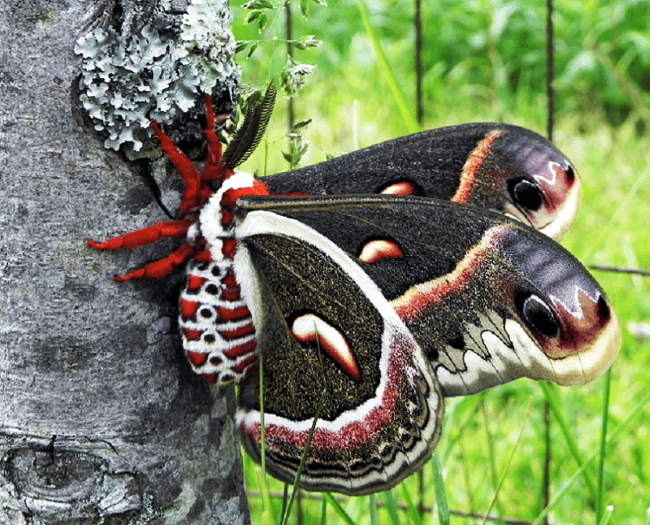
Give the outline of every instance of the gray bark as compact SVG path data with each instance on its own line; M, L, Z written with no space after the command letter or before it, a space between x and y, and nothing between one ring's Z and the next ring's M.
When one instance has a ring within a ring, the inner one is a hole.
M167 254L174 243L166 242L132 251L96 252L84 246L84 238L102 239L165 219L146 185L123 156L103 148L103 138L93 134L79 108L78 85L80 59L73 51L76 39L87 30L89 12L108 17L106 6L115 2L86 3L81 0L0 0L0 525L48 523L158 523L163 524L244 523L248 521L237 438L232 418L233 398L231 390L212 390L199 378L192 375L183 359L176 330L176 304L180 276L160 281L114 283L110 277ZM177 183L163 180L164 198L171 205L178 198ZM152 2L129 3L146 6Z

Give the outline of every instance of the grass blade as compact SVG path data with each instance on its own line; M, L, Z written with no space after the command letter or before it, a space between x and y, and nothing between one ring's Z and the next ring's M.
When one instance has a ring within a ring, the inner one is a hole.
M496 490L498 483L497 479L496 464L495 460L496 456L492 435L489 425L489 419L485 404L485 399L486 393L482 392L480 395L480 406L483 424L486 436L488 451L488 456L490 471L490 476L493 488Z
M434 484L436 497L438 516L440 525L449 525L450 521L448 504L446 496L441 466L436 453L434 454L431 463L433 468L434 480Z
M285 522L284 521L284 516L286 515L288 502L289 500L289 495L288 491L290 486L286 483L284 483L283 491L281 515L281 523Z
M579 476L583 474L589 463L595 459L600 452L596 451L585 461L584 461L564 485L560 489L546 508L541 511L531 525L539 525L542 521L560 500ZM618 434L627 428L632 421L637 417L650 401L650 393L646 393L633 409L629 411L626 418L611 432L606 440L606 445L610 445Z
M357 0L357 6L367 35L370 40L380 67L381 72L387 84L392 95L400 115L406 127L407 133L414 133L420 130L420 126L409 108L409 106L398 82L394 71L390 65L384 51L380 41L371 23L364 0Z
M323 495L323 499L332 507L340 519L348 525L355 525L355 523L349 515L345 511L338 501L330 493L326 492Z
M400 521L398 513L398 509L391 490L385 490L382 494L384 501L384 507L388 512L390 520L393 525L400 525Z
M601 523L604 518L604 510L603 506L604 500L604 471L606 456L606 449L607 431L609 415L609 406L612 374L610 368L605 375L603 389L603 407L601 427L598 473L598 481L596 507L597 523Z
M376 496L375 494L371 494L368 501L369 505L370 517L370 521L371 525L377 525L378 522L377 517L377 505Z
M557 492L546 508L544 508L532 523L532 525L540 525L554 507L583 472L590 462L595 457L594 453L587 461L583 463L569 479Z
M320 521L321 525L326 525L327 519L327 499L323 498L321 508L321 516Z
M312 422L307 438L307 441L303 450L295 477L290 498L285 512L282 513L281 525L285 525L290 514L292 506L299 488L300 478L305 465L306 459L309 454L317 424L326 399L326 395L321 395ZM318 331L314 325L316 333L316 344L319 356L321 356L320 343ZM325 377L321 359L321 371L323 382L330 387Z
M258 367L259 379L259 395L260 417L260 474L259 478L262 497L262 514L264 521L272 519L272 511L271 500L266 479L266 473L265 422L264 399L264 379L263 356L260 354Z
M493 437L489 423L490 419L488 415L485 403L485 399L488 393L483 391L480 395L480 406L488 450L489 469L491 484L496 495L499 491L499 483L497 474L496 459L496 454ZM505 514L500 502L496 501L497 512L500 516Z
M458 453L461 465L464 486L467 498L467 508L470 513L475 512L474 493L471 481L473 474L473 469L471 465L468 465L468 461L465 450L464 445L462 440L459 440L459 453Z
M282 514L281 525L285 525L290 514L293 503L297 493L301 475L304 468L305 461L311 447L314 433L318 419L318 412L321 410L317 410L317 413L313 419L307 438L307 442L303 451L297 471L294 480L290 497L287 505ZM322 406L322 400L320 404Z
M447 437L447 443L444 450L441 454L438 448L439 456L443 463L447 461L457 443L460 443L461 439L465 434L465 430L470 423L475 419L476 406L482 398L479 396L470 396L461 399L452 405L451 409L446 411L445 416L445 422L447 427L454 430L453 434Z
M499 493L509 471L515 454L520 444L527 419L525 416L524 421L521 427L516 441L513 447L504 470L499 480L493 497L487 509L484 514L482 524L485 525L485 524L490 513L497 502ZM528 408L525 413L528 414Z
M551 474L551 466L553 455L551 436L551 423L550 406L549 401L545 398L543 406L543 416L542 420L543 426L544 456L541 495L540 493L541 504L539 507L543 508L547 506L550 500ZM548 520L546 520L544 525L548 525Z
M421 525L422 519L417 507L412 498L409 490L406 483L401 484L402 493L406 506L406 510L409 517L410 522L415 525Z
M614 506L608 505L604 510L604 512L602 517L599 522L598 520L598 525L606 525L608 524L612 514L614 510Z
M551 411L559 426L566 443L572 455L578 466L584 465L585 461L578 447L573 433L568 424L561 408L555 391L549 383L543 382L539 382L540 386L544 393L550 405ZM591 496L594 503L597 501L597 493L595 485L588 469L585 469L582 474Z

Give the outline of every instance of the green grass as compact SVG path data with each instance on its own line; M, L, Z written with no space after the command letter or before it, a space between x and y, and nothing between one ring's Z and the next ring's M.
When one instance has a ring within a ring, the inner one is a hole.
M544 450L543 403L549 398L552 410L551 523L644 523L650 495L650 341L636 340L626 329L629 322L650 321L650 278L594 271L611 300L623 327L623 348L611 374L582 387L565 388L544 386L522 379L472 397L449 400L435 463L425 467L425 505L434 512L425 514L422 523L482 523L482 519L459 518L454 512L495 514L541 523L546 512L541 507L541 484ZM554 142L572 159L582 177L584 189L581 209L563 244L585 264L606 264L650 268L650 136L639 132L640 115L645 114L634 94L640 92L648 100L639 78L650 78L646 61L630 50L626 56L617 54L623 40L632 38L641 2L622 2L609 13L598 2L584 2L581 17L575 2L556 2L558 6L558 109ZM471 2L464 20L458 12L465 3L439 2L450 10L432 21L432 5L425 20L431 45L425 56L425 128L470 121L501 120L545 132L545 108L539 60L530 50L510 48L509 31L516 37L524 30L524 11L506 12L507 2ZM312 18L313 29L297 23L302 33L313 32L325 45L299 59L319 65L316 73L295 101L297 117L314 119L305 136L312 143L303 165L324 160L327 154L335 155L407 133L412 127L389 90L385 71L373 58L373 47L358 14L356 2L329 2L333 5ZM302 498L304 523L419 523L416 475L388 494L350 499L327 494L318 499ZM410 30L395 1L385 3L394 9L395 21L375 2L366 1L373 27L386 53L388 65L413 109ZM273 173L287 169L280 152L285 146L286 121L285 104L280 96L268 133L268 158L263 147L243 168ZM258 466L246 457L245 472L253 523L280 523L282 498L271 498L270 507L264 515ZM283 47L276 42L259 48L254 61L243 65L243 78L264 82L282 60ZM623 81L631 83L621 91L621 81L602 64L589 71L589 57L580 55L584 40L584 50L613 55L618 65L630 62ZM537 2L528 23L537 28L531 45L540 45ZM270 495L282 494L283 485L267 476ZM611 21L622 16L626 24L618 35L612 34ZM250 29L235 25L245 38L257 38ZM511 61L521 65L514 82ZM479 28L489 23L493 40ZM459 49L464 41L471 50ZM295 523L295 512L287 522Z

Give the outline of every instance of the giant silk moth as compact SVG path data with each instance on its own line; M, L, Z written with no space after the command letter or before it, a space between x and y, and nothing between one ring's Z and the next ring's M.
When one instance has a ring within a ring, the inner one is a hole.
M260 138L275 94L270 88L222 157L211 106L207 100L207 159L199 171L156 123L152 126L164 152L184 180L180 210L181 218L89 245L99 249L134 248L167 236L185 239L173 253L115 280L163 277L185 264L186 278L179 304L179 324L185 353L193 370L212 383L240 383L238 423L246 449L259 459L261 434L260 392L263 388L266 465L272 475L292 483L304 455L300 484L307 489L362 494L390 487L420 467L429 457L440 435L444 396L472 393L523 376L567 385L588 382L609 367L619 349L619 326L602 290L580 263L545 234L557 238L570 224L577 206L579 180L571 164L552 144L529 130L501 124L472 124L432 130L382 143L312 167L258 179L234 169ZM258 381L261 360L263 382Z

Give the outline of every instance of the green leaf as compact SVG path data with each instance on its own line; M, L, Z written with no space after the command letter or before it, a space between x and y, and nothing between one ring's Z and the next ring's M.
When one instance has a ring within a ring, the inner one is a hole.
M274 9L275 7L273 3L268 0L252 0L245 3L241 6L246 9L257 9L255 10L264 9Z
M312 121L312 119L305 119L294 123L291 129L294 132L307 127Z
M266 26L268 22L268 17L266 13L262 11L260 11L260 15L258 19L258 28L260 32L262 32Z
M249 41L239 40L241 41L237 41L235 49L235 54L239 53L247 48L250 42Z
M257 20L258 20L262 13L262 12L258 10L254 10L247 14L245 18L245 23L248 24L252 23Z
M259 44L258 42L253 42L251 46L247 55L248 58L250 58L257 49Z

